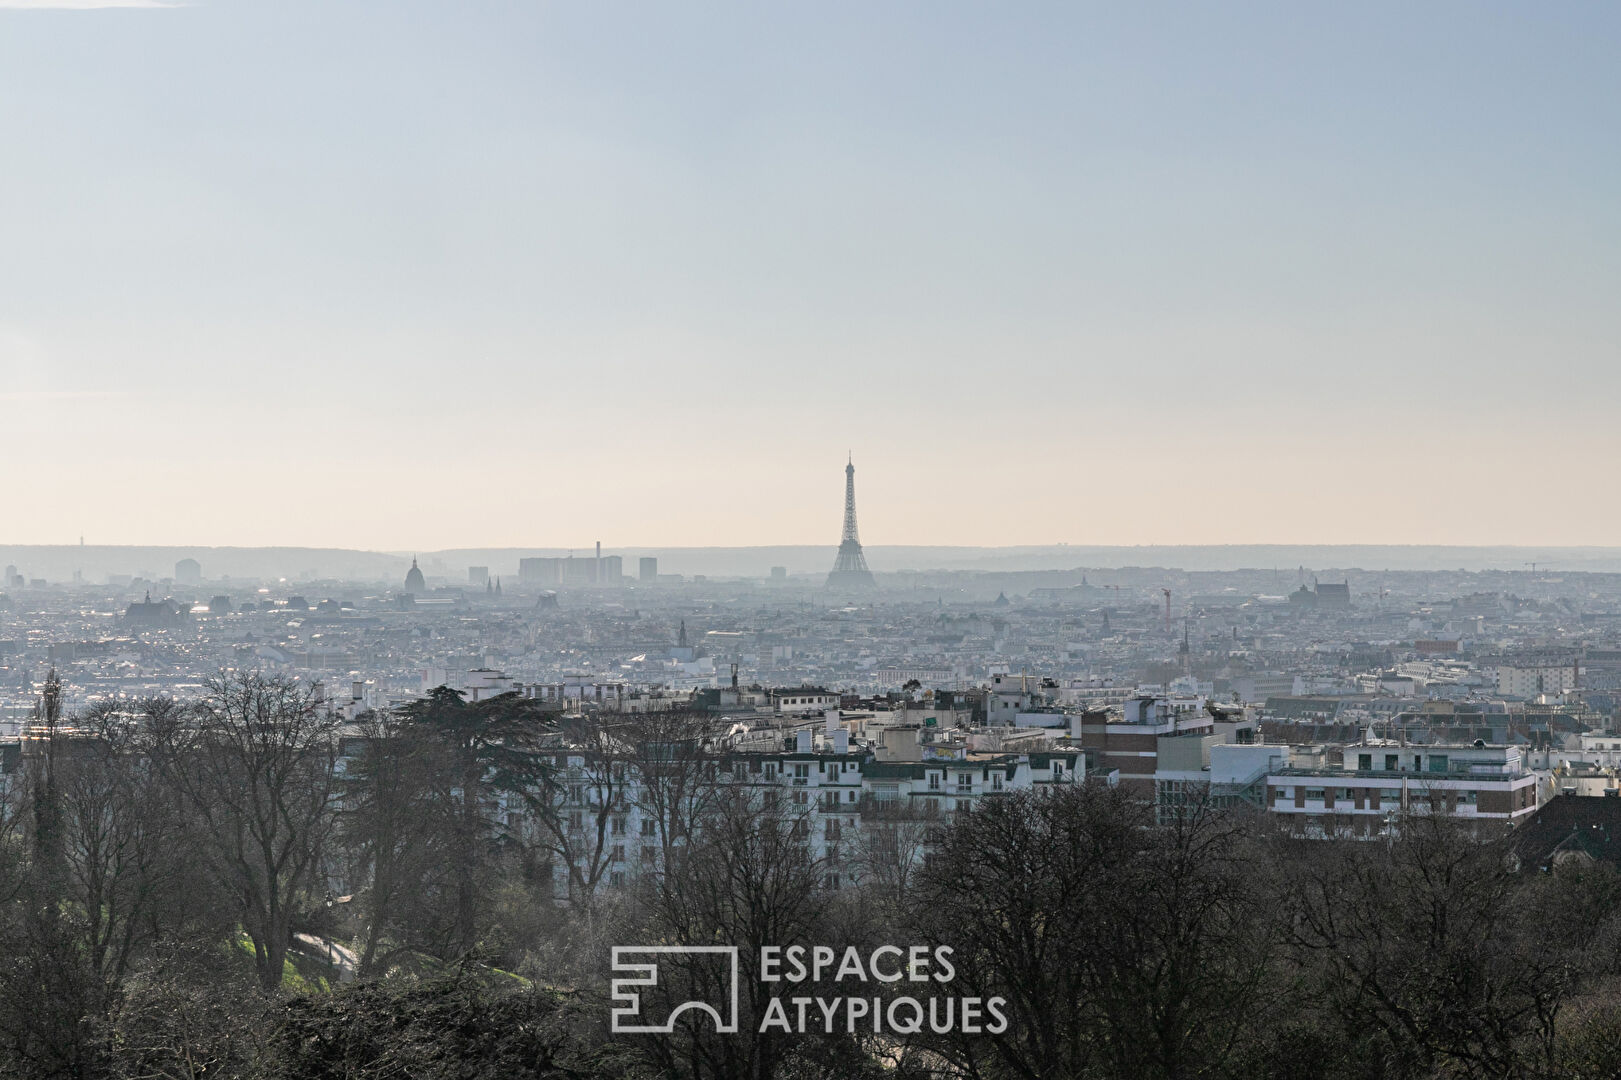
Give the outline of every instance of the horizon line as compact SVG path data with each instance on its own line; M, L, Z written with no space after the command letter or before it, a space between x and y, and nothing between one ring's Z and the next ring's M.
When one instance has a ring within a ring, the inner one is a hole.
M909 543L862 544L862 550L1056 551L1063 550L1130 550L1260 548L1398 548L1471 551L1494 550L1542 551L1592 551L1621 552L1621 544L1563 543L1447 543L1390 541L1306 542L1269 541L1229 542L1166 542L1144 543L1068 542L1008 544L937 544ZM382 548L271 542L251 544L148 542L97 543L0 541L0 551L23 548L101 550L137 548L236 550L289 550L336 551L404 558L464 551L519 552L525 551L576 553L575 557L594 558L594 543L571 547L564 545L463 545L444 547ZM814 548L838 549L837 541L758 544L651 544L633 543L604 546L604 551L747 551Z

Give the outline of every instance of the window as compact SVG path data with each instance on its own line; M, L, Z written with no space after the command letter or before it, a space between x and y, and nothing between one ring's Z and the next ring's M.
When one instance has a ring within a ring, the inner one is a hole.
M1448 757L1445 755L1431 753L1430 757L1429 768L1430 773L1445 773L1448 769Z
M1052 765L1052 774L1054 779L1058 779L1062 777L1065 771L1065 766L1063 762L1055 761Z
M936 791L940 789L940 777L938 773L930 772L928 775L928 788L932 791Z
M1359 754L1357 767L1359 771L1371 771L1373 767L1372 762L1373 755L1370 753L1366 754Z
M764 779L769 782L775 781L777 774L777 765L774 763L767 763L764 767Z
M959 791L971 791L973 782L971 773L964 773L958 774L958 787Z
M852 803L857 802L857 793L853 790L848 793L848 801Z
M614 817L611 821L611 835L618 836L624 836L627 830L627 819L624 817Z
M612 846L610 853L610 860L614 862L623 862L625 857L625 848L623 844L616 844Z
M839 819L836 818L828 820L826 828L826 839L831 842L836 841L840 838L841 832L841 823Z
M610 872L609 881L611 887L622 887L625 882L625 876L623 872Z
M1398 788L1384 788L1380 790L1379 795L1381 802L1387 802L1399 803L1401 798L1401 790Z
M1387 754L1385 757L1385 771L1399 771L1399 756L1394 754Z
M798 762L793 765L794 771L793 775L796 780L804 780L808 779L809 771L809 763L805 762Z
M649 846L643 846L640 850L640 859L643 864L651 865L656 862L657 856L657 848Z
M1325 790L1321 788L1306 788L1304 797L1308 800L1313 800L1322 801L1325 796Z
M836 873L829 873L826 877L825 884L826 888L831 891L837 891L840 887L840 876Z
M641 820L641 836L648 837L656 835L656 823L654 819L650 817L646 817Z
M1466 790L1458 792L1458 804L1475 805L1477 801L1477 792L1473 790Z
M1354 789L1348 788L1344 788L1342 794L1342 798L1346 800L1351 800L1356 797L1356 793Z
M583 818L580 811L570 811L568 821L568 830L572 833L577 833L583 830Z
M967 812L971 810L972 802L966 799L958 799L954 801L954 810L960 812Z
M1002 773L994 773L991 778L992 791L1002 791L1004 786L1004 778Z

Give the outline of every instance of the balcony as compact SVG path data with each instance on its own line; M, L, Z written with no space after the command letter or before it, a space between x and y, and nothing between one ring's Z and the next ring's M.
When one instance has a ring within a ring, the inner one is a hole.
M1473 763L1460 763L1449 767L1445 771L1389 770L1380 769L1328 768L1311 769L1299 768L1271 769L1269 775L1314 778L1329 782L1344 778L1379 779L1404 779L1416 783L1438 780L1482 779L1487 780L1516 780L1532 774L1525 769L1511 770L1505 766L1496 766Z

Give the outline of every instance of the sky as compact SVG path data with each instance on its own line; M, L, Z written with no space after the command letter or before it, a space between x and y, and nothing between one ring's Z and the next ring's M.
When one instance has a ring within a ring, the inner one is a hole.
M521 0L198 0L188 3L0 0L0 542L335 546L394 549L838 543L846 454L856 462L862 539L870 544L1621 543L1612 469L1621 451L1621 7L1611 4L1372 3L544 3Z

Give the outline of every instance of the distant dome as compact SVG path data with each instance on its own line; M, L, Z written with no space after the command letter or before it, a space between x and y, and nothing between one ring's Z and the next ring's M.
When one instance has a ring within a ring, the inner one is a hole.
M425 579L417 564L417 560L413 558L412 566L405 578L404 591L411 593L422 593L427 591Z

